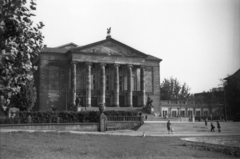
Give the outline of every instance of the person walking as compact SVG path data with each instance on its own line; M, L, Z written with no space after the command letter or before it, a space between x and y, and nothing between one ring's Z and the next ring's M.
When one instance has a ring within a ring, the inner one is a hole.
M217 124L218 132L221 132L221 125L219 120L217 120Z
M215 127L213 124L213 122L211 122L211 130L209 131L214 132L215 132L215 129L214 131Z
M208 120L206 116L205 121L205 126L209 125L208 124Z
M171 124L170 120L168 120L167 125L168 134L170 134L172 132L173 133Z

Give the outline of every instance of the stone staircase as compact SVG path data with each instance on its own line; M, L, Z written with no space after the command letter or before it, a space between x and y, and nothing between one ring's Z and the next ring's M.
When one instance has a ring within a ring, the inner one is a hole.
M170 117L172 118L167 118L167 119L163 117L159 117L152 114L143 114L146 118L145 117L145 121L166 121L167 122L169 120L174 121L178 121L178 118Z

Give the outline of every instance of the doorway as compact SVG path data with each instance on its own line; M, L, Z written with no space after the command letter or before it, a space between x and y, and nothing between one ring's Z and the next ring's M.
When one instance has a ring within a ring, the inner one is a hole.
M138 97L137 96L133 96L133 107L138 107Z
M121 95L119 97L119 106L121 107L125 107L125 96Z

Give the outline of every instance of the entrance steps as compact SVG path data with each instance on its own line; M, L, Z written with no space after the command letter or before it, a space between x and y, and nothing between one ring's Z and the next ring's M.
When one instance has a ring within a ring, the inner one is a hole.
M168 120L173 121L178 121L178 118L170 117L172 118L167 118L155 116L151 114L146 114L147 118L144 119L147 121L166 121L167 123Z

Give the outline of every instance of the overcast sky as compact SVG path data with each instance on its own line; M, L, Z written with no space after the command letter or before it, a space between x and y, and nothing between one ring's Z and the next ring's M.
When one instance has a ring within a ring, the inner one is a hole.
M35 21L41 21L46 25L42 31L45 38L44 43L49 47L56 47L71 42L75 43L78 45L84 45L96 42L106 38L108 26L112 28L111 37L144 53L153 55L164 60L160 64L160 77L162 82L164 78L168 78L172 77L176 78L182 83L186 82L191 89L191 93L196 93L209 90L214 87L218 87L220 83L220 79L232 74L240 68L240 0L142 0L38 0Z

